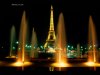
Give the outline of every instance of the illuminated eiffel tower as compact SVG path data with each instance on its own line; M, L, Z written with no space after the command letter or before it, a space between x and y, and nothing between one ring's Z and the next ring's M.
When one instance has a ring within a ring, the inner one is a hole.
M51 9L50 22L50 26L47 39L45 45L44 43L44 47L45 49L50 47L54 48L56 38L55 34L54 27L53 14L53 8L51 4Z

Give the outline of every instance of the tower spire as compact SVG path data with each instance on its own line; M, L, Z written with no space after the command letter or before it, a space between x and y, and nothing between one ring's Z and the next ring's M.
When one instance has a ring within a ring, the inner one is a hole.
M51 11L50 22L50 29L48 30L54 30L54 26L53 17L53 6L51 4Z

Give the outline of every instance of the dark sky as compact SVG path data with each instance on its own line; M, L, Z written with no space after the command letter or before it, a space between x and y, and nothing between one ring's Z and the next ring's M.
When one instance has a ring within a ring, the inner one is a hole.
M46 40L49 28L50 14L50 7L52 3L54 10L54 16L55 32L56 30L59 13L62 12L64 16L66 30L66 34L68 43L75 44L80 43L85 44L87 43L88 33L88 21L89 15L92 15L96 28L97 33L97 37L100 38L100 34L99 30L100 20L100 4L96 4L96 6L94 2L94 4L82 2L76 3L78 2L70 2L66 1L66 2L62 0L29 0L12 0L8 1L4 0L5 1L1 2L0 8L0 45L5 44L9 44L10 38L10 30L12 25L15 25L17 37L18 40L18 36L20 27L20 23L22 15L22 13L25 9L28 22L29 37L31 38L31 36L32 28L34 27L37 34L38 42L42 44L44 44L45 40ZM24 4L22 5L16 5L12 6L12 4ZM100 42L99 38L98 41L99 42Z

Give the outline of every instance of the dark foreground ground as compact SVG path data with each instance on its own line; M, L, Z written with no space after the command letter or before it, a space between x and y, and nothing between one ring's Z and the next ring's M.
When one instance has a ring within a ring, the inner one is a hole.
M88 74L89 75L93 74L96 75L100 75L100 67L86 67L80 66L77 64L80 64L87 61L86 59L68 59L68 63L72 64L74 66L72 67L65 67L61 68L57 67L52 67L51 64L55 61L48 59L32 59L31 61L33 64L29 66L25 67L26 66L22 67L17 67L5 66L8 64L16 60L12 59L4 59L0 62L2 62L0 65L0 73L3 73L1 74L0 75L4 74L9 75L7 74L14 75L20 75L18 74L24 75L22 74L27 75L75 75L80 74L78 75L84 74L84 75Z

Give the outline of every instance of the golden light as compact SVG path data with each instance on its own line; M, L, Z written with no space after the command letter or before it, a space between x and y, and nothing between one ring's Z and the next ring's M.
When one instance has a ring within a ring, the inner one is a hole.
M22 62L17 62L12 65L19 66L23 66L24 63Z
M52 48L48 48L50 49L46 52L50 53L54 53L56 51Z
M86 62L88 63L84 63L89 66L94 66L96 64L93 62Z
M69 67L70 65L66 63L62 62L58 62L60 63L53 63L52 66L57 67Z
M16 58L16 56L8 56L5 58Z
M22 62L18 61L18 62L13 63L9 66L14 66L18 67L23 66L28 66L33 64L30 62Z
M98 67L100 66L100 63L90 62L86 62L85 65L89 66L93 66Z

